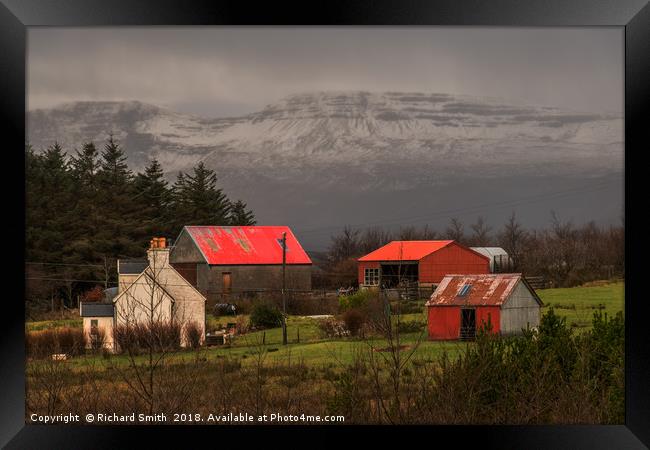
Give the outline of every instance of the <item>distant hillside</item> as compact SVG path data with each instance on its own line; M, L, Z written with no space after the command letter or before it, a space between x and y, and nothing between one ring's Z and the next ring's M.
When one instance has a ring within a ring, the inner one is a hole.
M401 223L399 218L442 223L457 209L456 215L504 217L514 207L502 204L520 199L541 197L528 206L522 201L523 220L532 226L547 221L549 209L555 209L577 220L617 221L622 212L623 126L621 117L515 104L493 99L441 94L408 93L324 92L292 95L253 114L230 118L205 118L178 113L138 102L78 102L47 110L35 110L28 113L28 137L37 150L57 140L69 150L90 139L100 144L110 132L124 145L132 168L141 169L152 156L157 158L173 179L178 170L186 170L201 160L217 171L222 185L235 197L244 197L261 221L268 223L288 223L312 232L313 244L322 247L329 233L317 229L344 224ZM484 204L484 211L466 210ZM499 212L490 206L499 203Z

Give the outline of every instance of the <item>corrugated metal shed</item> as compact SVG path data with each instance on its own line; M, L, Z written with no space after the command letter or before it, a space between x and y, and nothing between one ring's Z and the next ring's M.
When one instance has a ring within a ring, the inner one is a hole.
M508 254L503 248L497 247L471 247L471 249L490 258L490 269L492 272L505 271L511 270L511 262L510 258Z
M312 264L311 260L299 243L288 226L187 226L183 229L189 234L201 252L207 263L211 265L271 264L281 264L283 251L281 242L283 232L286 232L287 249L286 254L286 264Z
M361 262L366 261L418 261L426 256L439 250L454 242L451 240L429 240L427 241L393 241L366 255L357 260Z
M114 313L114 305L111 303L89 302L82 302L80 305L80 313L81 317L113 317Z
M471 249L480 253L488 257L493 258L496 256L502 256L500 255L508 256L508 254L503 248L499 247L470 247Z
M491 274L469 275L446 275L438 286L425 306L498 306L506 302L516 285L523 278L520 273L514 274ZM535 298L541 306L540 298L535 293Z

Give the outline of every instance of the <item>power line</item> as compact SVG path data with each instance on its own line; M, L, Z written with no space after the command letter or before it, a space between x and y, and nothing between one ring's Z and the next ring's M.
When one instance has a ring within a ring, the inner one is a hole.
M82 264L64 263L42 262L25 262L26 265L40 265L61 266L82 267L94 267L105 268L105 266L104 265L92 264Z
M99 283L104 284L105 280L82 279L62 278L40 277L26 277L25 280L43 281L89 283ZM228 291L213 289L208 289L202 291L204 292L211 293L244 292L281 292L280 288L276 289L261 288L257 289L232 289ZM128 287L133 285L152 286L157 284L163 287L187 287L189 284L174 284L164 283L132 282L130 283L123 283ZM351 277L357 274L338 272L320 274L321 277L349 276ZM121 283L114 281L109 281L108 284L113 285L118 285ZM310 292L307 290L303 290L287 289L287 291L291 291Z

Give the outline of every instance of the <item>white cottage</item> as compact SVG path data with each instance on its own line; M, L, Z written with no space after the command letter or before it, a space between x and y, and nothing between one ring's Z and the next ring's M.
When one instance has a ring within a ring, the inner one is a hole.
M181 325L181 345L185 345L185 327L192 322L201 330L202 342L205 335L205 297L169 264L169 251L163 238L154 238L147 253L148 258L147 262L134 262L118 263L118 292L109 303L82 303L80 312L84 320L84 331L89 338L87 346L92 347L92 340L103 333L105 347L113 349L114 345L112 337L115 325L142 323L148 324L173 321Z

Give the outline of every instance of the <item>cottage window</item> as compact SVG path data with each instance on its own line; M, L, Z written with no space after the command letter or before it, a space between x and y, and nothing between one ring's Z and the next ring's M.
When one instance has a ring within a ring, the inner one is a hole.
M98 320L96 319L91 319L91 326L90 324L91 332L92 334L96 334L98 329Z
M364 284L374 286L379 285L380 269L378 268L366 268L364 274Z

